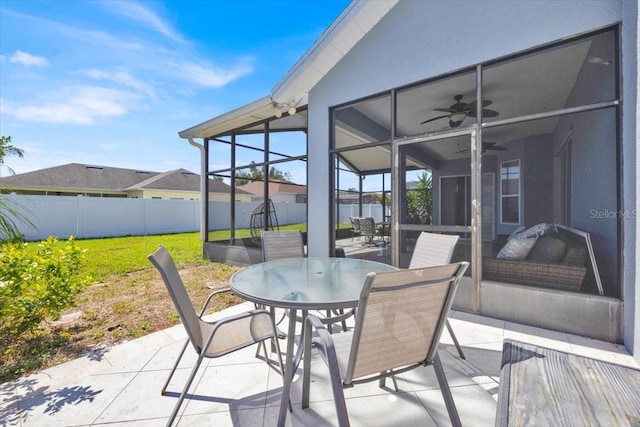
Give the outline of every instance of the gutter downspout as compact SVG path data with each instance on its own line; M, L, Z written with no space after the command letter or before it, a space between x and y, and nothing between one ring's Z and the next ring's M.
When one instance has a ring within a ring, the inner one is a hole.
M200 150L201 165L200 176L200 199L201 203L200 216L200 237L202 242L205 242L207 237L206 222L207 208L206 210L207 198L207 175L206 154L205 147L201 144L195 142L191 136L187 138L189 143Z

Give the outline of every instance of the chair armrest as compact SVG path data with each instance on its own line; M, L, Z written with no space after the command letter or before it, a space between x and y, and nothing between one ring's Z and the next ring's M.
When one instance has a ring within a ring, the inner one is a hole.
M347 413L342 388L342 381L334 342L332 337L325 326L319 318L313 315L309 315L306 320L304 327L304 344L298 351L298 355L304 349L306 356L304 357L303 380L303 393L301 405L303 409L309 406L311 357L310 356L312 340L312 328L317 331L318 337L313 341L316 345L329 369L330 380L335 403L340 425L348 425Z
M209 294L204 303L200 312L198 316L201 319L212 298L217 295L223 293L231 292L231 288L225 288L213 292Z
M219 328L226 324L235 322L242 319L250 317L254 317L262 315L266 315L269 319L269 323L272 327L270 334L264 337L259 337L259 339L254 338L252 342L245 342L220 354L220 356L255 343L261 341L271 338L276 338L277 334L271 315L267 310L261 309L254 309L226 317L222 319L210 322L205 322L213 325L212 329L204 343L202 351L206 351L209 347L213 339Z
M335 309L330 310L334 314L330 317L321 318L317 317L323 324L331 324L341 322L346 320L351 317L355 315L355 308L352 308L347 311L342 313Z

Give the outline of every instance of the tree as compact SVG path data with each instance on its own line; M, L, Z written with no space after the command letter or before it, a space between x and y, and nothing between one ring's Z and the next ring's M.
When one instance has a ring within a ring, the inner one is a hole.
M24 151L12 145L11 144L11 136L0 136L0 177L1 175L1 169L3 165L9 170L9 174L13 175L16 173L10 167L6 166L5 161L5 157L12 155L17 156L21 158L24 157Z
M255 161L250 161L249 170L241 170L236 172L236 185L244 185L254 181L264 181L264 175L262 169L256 165ZM272 166L269 171L269 180L271 181L286 182L284 183L290 182L290 176L289 172L284 172Z
M23 206L17 202L4 196L0 195L0 242L19 240L23 238L18 226L19 223L36 228L27 216L27 212ZM11 145L11 136L0 136L0 169L4 164L5 158L9 155L16 155L19 157L24 157L24 151ZM7 167L12 175L14 173L12 169Z
M431 174L425 171L420 175L415 189L409 190L407 193L407 202L406 219L407 223L418 224L432 224L433 199L432 178Z

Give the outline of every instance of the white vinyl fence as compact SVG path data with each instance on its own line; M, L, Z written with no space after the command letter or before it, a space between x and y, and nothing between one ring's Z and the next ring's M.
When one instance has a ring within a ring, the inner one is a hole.
M35 227L32 227L19 223L21 231L27 241L46 239L49 235L64 239L72 235L78 238L88 238L133 235L141 235L199 231L199 201L81 197L57 196L34 196L10 195L10 197L23 207L23 211Z
M337 223L350 223L350 217L372 217L376 223L383 221L382 204L363 204L362 209L362 215L359 214L359 206L356 204L339 204ZM391 211L387 208L387 216ZM310 215L310 222L311 220L311 213Z
M276 203L273 204L276 211L276 217L279 225L302 223L306 222L306 204L300 203ZM209 227L211 230L230 229L230 210L228 202L210 202L209 208ZM235 225L237 229L250 227L251 216L255 209L263 203L259 202L236 202L235 215L236 220Z
M164 200L148 199L48 196L2 195L13 200L21 206L35 228L16 221L26 241L43 240L50 236L66 239L72 235L78 238L89 238L134 235L144 235L200 231L200 200ZM283 225L306 222L307 209L306 204L296 203L274 203L278 224ZM210 202L209 219L210 230L230 229L230 215L229 202ZM257 202L236 202L236 228L249 228L252 213L261 204ZM338 222L348 223L351 216L359 216L358 205L339 205ZM363 205L363 216L371 216L378 222L382 220L382 210L379 204ZM324 214L309 212L309 222L313 223L314 218Z

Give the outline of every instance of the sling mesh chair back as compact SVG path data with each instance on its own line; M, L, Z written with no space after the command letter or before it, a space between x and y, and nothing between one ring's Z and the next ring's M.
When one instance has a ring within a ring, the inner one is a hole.
M264 262L282 259L295 258L302 258L305 256L304 249L304 245L301 231L297 230L293 231L262 231L261 238L262 255Z
M422 232L418 238L409 265L409 269L449 264L451 260L455 247L459 239L459 235L450 235ZM459 354L462 359L466 358L454 332L448 320L446 320L446 326Z
M298 258L305 258L303 238L301 231L296 230L294 231L262 231L261 240L263 259L264 262L283 259ZM323 320L327 323L342 323L343 330L347 329L345 318L350 316L340 312L336 312L338 319L331 319L331 313L328 309ZM301 316L295 320L302 321ZM283 319L281 319L276 323L279 325ZM285 310L285 315L289 314Z
M195 311L184 285L173 260L168 251L162 245L153 254L148 257L152 264L158 269L188 335L188 339L181 351L160 394L165 395L166 389L189 343L199 356L166 425L171 425L175 419L179 409L203 359L220 357L253 344L276 337L276 331L270 314L264 310L252 310L216 321L206 321L201 318L206 310L207 306L213 297L221 293L231 291L227 289L214 292L208 296L199 315ZM280 372L282 372L282 363L278 346L277 352L280 365Z
M380 386L384 386L384 378L422 366L433 366L452 424L458 426L460 422L437 351L439 340L461 276L468 267L467 262L432 267L368 274L361 292L354 330L346 333L331 335L315 316L309 316L305 325L303 350L307 354L304 358L302 408L308 408L311 359L310 354L312 342L321 353L329 368L333 393L340 426L350 425L342 388L380 379ZM287 411L281 411L280 425L284 420ZM288 398L289 385L285 384L284 392ZM312 339L314 328L318 334Z

